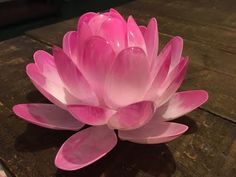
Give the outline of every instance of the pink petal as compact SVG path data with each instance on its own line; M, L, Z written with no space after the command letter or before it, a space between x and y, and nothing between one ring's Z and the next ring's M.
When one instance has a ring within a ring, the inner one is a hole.
M91 30L88 24L86 23L82 23L79 29L78 34L78 44L79 48L78 46L79 53L78 60L74 63L78 64L80 59L84 57L83 56L84 50L86 46L85 47L86 42L88 39L89 38L93 35Z
M81 70L93 89L95 90L97 94L100 98L102 97L104 84L107 73L110 69L110 68L113 63L115 58L115 54L113 50L109 44L103 38L99 37L95 36L97 37L92 37L88 40L86 44L83 58L81 59L79 64L81 69Z
M80 31L81 30L81 26L85 23L88 24L91 19L97 15L97 13L92 12L88 12L84 14L79 18L79 19L77 27L77 30Z
M116 10L112 8L110 8L109 13L112 14L116 14L117 15L115 16L120 18L120 20L125 21L122 15ZM114 16L115 15L113 15L113 16Z
M138 26L132 16L129 16L128 19L127 23L127 27L128 47L137 47L142 48L146 53L146 47L144 38Z
M171 60L171 53L167 53L169 54L165 57L165 59L160 67L160 68L153 81L145 97L145 99L149 100L153 100L153 98L155 98L159 92L159 91L162 87L162 85L166 78L168 74L170 66Z
M34 56L35 63L40 73L49 80L53 81L58 84L61 85L63 85L63 83L58 73L56 68L55 63L53 56L46 52L42 50L39 50L35 52L33 58Z
M178 89L182 83L184 79L184 78L187 68L188 59L183 59L176 68L179 72L175 75L166 89L162 89L165 90L158 93L159 97L156 99L155 104L156 102L156 107L158 107L162 105L168 101L171 97Z
M61 49L57 47L53 47L53 54L55 58L55 61L58 72L62 79L68 91L82 102L85 104L98 105L98 100L95 94L91 89L88 83L82 75L81 73L75 65Z
M165 143L173 140L180 136L185 132L187 131L188 127L185 125L176 123L168 122L162 122L154 120L151 120L149 123L142 127L138 129L127 131L119 131L118 134L119 138L136 143L147 144L154 144Z
M59 85L47 79L42 75L39 73L38 69L35 64L28 64L26 68L27 75L28 75L33 83L40 92L48 99L53 103L60 107L64 109L66 108L65 104L79 104L80 102L79 100L74 97L61 85Z
M101 27L104 21L105 21L110 17L104 14L98 14L96 15L90 20L88 24L91 30L93 35L97 35L99 31L99 30Z
M114 131L109 129L105 126L98 126L94 127L91 127L83 130L75 134L68 139L62 146L57 154L56 158L55 159L55 165L59 168L65 170L77 170L82 168L98 160L104 156L110 151L113 149L117 142L117 138L115 133Z
M147 53L150 66L151 65L153 60L157 55L158 49L158 44L159 46L158 41L159 43L158 35L157 22L155 18L152 18L149 22L148 27L147 25L147 29L144 35L145 43L146 43Z
M18 116L27 121L33 124L47 128L53 129L64 130L78 130L84 126L84 124L83 124L72 117L67 111L63 110L56 106L52 104L18 104L20 105L15 105L13 108L13 112Z
M66 55L70 57L70 59L72 59L74 63L76 63L78 59L78 35L77 31L71 31L67 32L64 36L63 41L63 50L66 54Z
M207 101L208 97L208 93L206 91L202 90L191 90L193 91L189 91L179 92L172 96L170 100L164 105L161 107L157 109L157 114L164 118L163 119L168 121L183 116L183 115L188 113L195 109Z
M68 107L68 111L77 119L82 122L86 124L93 125L102 125L106 124L108 120L115 112L115 111L100 107L89 106L85 105L69 105Z
M180 61L182 53L183 47L183 39L181 37L177 36L173 37L163 49L164 51L167 47L168 49L168 46L171 46L172 60L170 70L171 70L177 66Z
M138 128L142 126L148 122L151 118L153 114L154 110L154 107L152 102L148 101L145 101L137 103L118 109L117 113L109 119L108 126L114 129L125 130L130 130Z
M106 92L105 102L109 105L113 106L118 107L126 106L133 103L141 101L147 88L149 81L149 68L145 53L142 49L138 48L127 48L120 53L115 60L111 70L108 75L105 85L105 94Z
M103 22L99 31L99 36L100 36L107 40L106 41L110 43L113 49L116 53L120 52L122 49L126 48L127 44L126 43L126 25L124 21L119 18L108 18L107 20Z

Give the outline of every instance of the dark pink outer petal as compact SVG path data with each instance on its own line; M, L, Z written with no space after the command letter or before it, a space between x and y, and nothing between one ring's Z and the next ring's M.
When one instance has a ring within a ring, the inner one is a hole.
M62 130L78 130L84 126L84 124L78 121L67 112L67 111L63 110L56 106L52 104L18 104L20 105L16 105L13 107L13 111L16 115L29 122L46 128Z
M69 92L77 98L83 103L85 104L98 105L98 100L95 93L94 92L90 87L90 86L81 73L76 66L60 48L54 46L53 50L53 54L55 58L55 63L59 74L64 83L65 86Z
M190 112L198 107L207 101L208 97L208 93L206 91L202 90L194 90L190 91L187 91L179 92L172 96L170 100L165 104L159 108L157 110L157 114L161 116L163 119L167 121L172 120Z
M59 168L65 170L75 170L80 169L96 161L104 156L110 151L113 149L117 142L117 138L115 133L114 131L109 129L105 126L97 126L95 127L91 127L83 130L77 133L72 136L63 144L58 153L55 159L55 165Z
M86 105L69 105L68 107L68 111L77 119L82 122L89 125L102 125L106 124L108 120L116 111L107 109L106 108L90 106Z
M121 139L137 143L146 144L154 144L165 143L175 139L187 131L188 127L186 125L169 122L162 122L154 120L152 120L156 118L153 118L149 123L142 127L138 129L127 131L119 131L118 135Z
M144 102L135 103L122 108L118 109L117 113L112 116L109 120L108 122L108 126L113 129L126 130L130 130L138 128L142 126L148 122L152 117L154 112L154 106L152 102L148 101L142 101Z
M133 103L141 101L144 95L148 85L150 81L149 78L149 68L145 53L141 48L127 48L120 53L115 60L110 72L108 73L107 78L105 84L105 101L107 105L111 105L115 107L121 107L126 106Z
M79 18L79 20L77 26L77 31L80 31L81 30L81 26L84 24L88 24L91 19L97 15L97 13L92 12L88 12L84 14Z

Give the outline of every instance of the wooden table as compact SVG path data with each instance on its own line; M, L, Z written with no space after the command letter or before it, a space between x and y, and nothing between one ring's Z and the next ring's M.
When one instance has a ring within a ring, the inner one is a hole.
M236 0L226 0L222 1L214 0L136 0L115 8L125 16L132 14L140 24L147 24L149 18L153 16L157 18L159 26L161 46L176 34L184 37L184 54L191 57L189 68L181 90L196 89L206 89L209 93L209 101L200 108L177 120L191 127L189 131L178 139L167 144L153 145L140 145L127 142L119 142L117 147L104 158L91 165L79 171L67 172L56 169L53 162L56 153L60 145L73 133L62 131L54 131L38 127L27 123L19 119L12 113L11 109L14 104L30 102L46 102L45 98L34 88L25 73L25 67L27 63L32 62L32 55L35 50L40 49L51 50L52 45L61 45L62 36L66 31L75 30L77 19L72 19L30 31L21 36L0 43L0 158L11 173L18 177L49 177L53 176L62 177L152 177L158 176L163 177L169 176L184 177L231 177L236 176Z

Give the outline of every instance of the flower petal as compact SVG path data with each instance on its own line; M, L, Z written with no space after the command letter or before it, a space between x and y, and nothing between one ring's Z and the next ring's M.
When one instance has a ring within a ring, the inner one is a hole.
M151 118L154 112L154 107L152 102L148 101L142 101L144 102L135 103L119 109L118 112L109 119L108 126L113 129L126 130L130 130L138 128L142 126L148 122Z
M40 73L45 77L50 80L55 82L56 83L60 85L63 85L63 83L58 73L56 68L55 63L53 56L48 53L47 52L42 50L39 50L35 52L33 57L36 65Z
M73 96L68 92L64 86L60 85L57 84L52 81L49 80L39 73L38 69L35 64L28 64L26 68L27 75L28 75L35 86L43 95L53 103L62 108L65 109L66 107L65 105L70 103L73 104L78 104L81 102Z
M139 26L139 28L144 38L145 32L146 34L147 27L145 26L141 26L143 25Z
M110 151L113 149L117 142L117 138L115 133L114 131L109 129L105 126L97 126L95 127L90 127L79 132L70 137L62 146L57 154L56 158L55 159L55 165L59 168L65 170L77 170L82 168L98 160L104 156Z
M158 107L162 105L168 101L171 97L178 89L182 83L184 79L187 68L188 59L183 59L175 69L179 72L177 72L173 71L176 73L171 80L170 84L167 85L167 87L163 86L161 90L159 92L155 102L156 103L156 107Z
M73 62L76 63L78 59L78 35L77 31L70 31L66 33L63 38L63 50L70 59L72 59Z
M88 24L91 30L93 35L97 35L101 26L105 20L106 21L109 17L109 16L105 14L98 14L100 13L97 14L90 20Z
M145 144L154 144L165 143L171 141L175 139L187 131L188 127L185 125L176 123L155 121L151 120L149 123L142 127L138 129L127 131L119 131L118 134L119 138L136 143Z
M92 12L88 12L84 14L79 18L79 19L77 27L77 30L80 31L81 30L81 26L85 23L88 24L91 19L97 15L97 13Z
M126 43L126 25L124 21L119 18L108 18L107 20L103 22L99 31L99 36L103 37L107 41L109 42L116 53L120 52L122 49L126 48L127 44Z
M165 104L159 108L157 110L157 114L161 116L165 120L170 121L168 120L172 120L190 112L198 107L208 100L208 94L206 91L202 90L193 90L191 91L187 91L179 92L172 96L170 100Z
M106 124L108 120L115 112L115 111L100 107L89 106L85 105L69 105L68 107L68 111L77 119L82 122L86 124L93 125L102 125Z
M128 43L128 47L137 47L142 48L146 53L146 47L144 38L138 26L132 16L130 16L128 17L127 26L127 31Z
M165 59L161 65L159 70L154 79L148 91L145 96L146 101L147 100L151 100L155 99L155 98L159 92L160 89L162 89L162 85L164 81L165 81L168 74L171 62L171 53L167 53L169 54L165 57Z
M126 106L133 103L141 101L147 88L149 81L150 81L149 76L149 68L145 53L142 49L138 48L128 48L119 53L107 77L105 84L105 102L109 105L116 107Z
M97 37L92 37L87 41L85 49L83 58L81 59L79 64L82 72L90 84L92 88L96 91L97 95L101 98L103 94L103 89L105 80L107 73L110 69L110 68L113 63L115 58L115 54L112 48L107 42L107 41L100 37L95 36Z
M153 59L157 56L158 48L158 44L159 46L158 41L159 43L158 35L157 22L155 18L152 18L149 22L148 27L147 25L147 29L144 35L145 43L146 43L147 53L150 66L151 64L152 66L152 63Z
M171 46L172 61L171 64L170 70L171 70L177 66L179 64L181 57L183 49L183 39L181 37L177 36L176 36L172 38L166 45L163 49L163 50L167 50L165 49L169 47L167 46Z
M82 102L85 104L98 105L98 100L95 94L91 88L90 87L88 83L82 75L81 73L75 65L61 49L57 47L53 47L53 54L55 58L55 62L58 72L66 87L68 91Z
M78 130L84 126L84 124L83 124L72 117L67 111L63 110L56 106L52 104L18 104L20 105L16 105L13 107L13 111L16 115L29 122L46 128L62 130L73 130L77 131Z

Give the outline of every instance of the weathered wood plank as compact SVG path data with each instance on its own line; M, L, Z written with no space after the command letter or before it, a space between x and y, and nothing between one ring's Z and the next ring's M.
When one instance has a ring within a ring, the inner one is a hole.
M236 55L225 52L220 50L214 49L208 46L193 42L189 41L185 41L184 54L190 56L190 63L187 75L187 83L186 81L181 89L204 89L209 90L210 98L207 104L202 107L212 112L230 120L236 121L236 113L234 105L236 105L236 97L234 93L236 85L236 59L235 61ZM31 31L27 33L36 38L43 41L47 41L48 44L53 45L53 44L60 45L63 37L63 34L67 31L75 29L77 19L73 19L75 20L71 20L59 23ZM160 39L161 47L169 40L171 36L161 34ZM47 34L44 36L40 34ZM55 33L51 32L55 30Z

